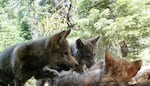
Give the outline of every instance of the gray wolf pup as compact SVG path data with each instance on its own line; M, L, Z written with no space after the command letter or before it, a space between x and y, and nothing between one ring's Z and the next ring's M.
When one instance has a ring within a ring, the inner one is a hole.
M14 86L23 86L27 80L31 78L33 76L37 79L48 77L54 77L52 75L57 75L57 73L53 71L50 71L48 72L42 69L47 66L52 69L56 69L60 67L58 66L64 65L68 65L68 64L72 65L77 64L79 63L72 57L70 48L69 47L68 42L66 39L70 32L70 30L64 30L49 37L38 40L22 43L8 48L3 51L0 56L0 85L5 86L9 86L7 85ZM48 74L51 76L44 76L45 75L43 74L48 75ZM40 75L44 75L42 76Z

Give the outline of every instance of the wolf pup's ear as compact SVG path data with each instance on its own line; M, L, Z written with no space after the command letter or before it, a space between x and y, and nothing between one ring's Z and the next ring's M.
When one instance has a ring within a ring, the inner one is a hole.
M92 38L91 41L93 44L97 44L96 43L99 39L99 35L98 37Z
M66 32L65 36L64 37L64 38L68 38L66 37L69 35L71 31L71 29L68 29Z
M59 39L58 37L57 41L57 45L58 44L62 43L63 39L64 41L70 33L71 31L71 29L67 30L66 32L66 29L64 33L62 30L62 33L58 34Z
M77 39L76 41L76 45L78 49L82 49L84 46L84 44L81 39Z
M128 75L126 80L128 81L129 80L137 74L137 73L140 69L142 65L142 60L136 60L138 61L134 61L129 64L128 67L127 71Z
M49 47L53 48L51 47L59 48L60 44L65 40L68 35L69 35L70 31L68 31L64 30L60 32L55 34L51 37L47 39L46 44L45 43L46 48L51 48Z
M114 68L116 60L114 58L110 53L106 52L105 53L105 67L107 71L112 71L113 67Z

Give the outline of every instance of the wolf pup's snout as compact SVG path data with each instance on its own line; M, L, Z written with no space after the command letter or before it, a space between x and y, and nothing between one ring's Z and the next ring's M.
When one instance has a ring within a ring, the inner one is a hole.
M79 65L79 62L78 64L77 59L76 61L74 57L70 55L68 58L68 63L71 65L76 66L74 65Z

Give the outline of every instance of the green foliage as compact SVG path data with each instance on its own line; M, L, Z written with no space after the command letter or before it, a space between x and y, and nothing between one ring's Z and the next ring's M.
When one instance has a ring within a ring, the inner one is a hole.
M4 6L3 4L3 7L0 7L1 10L0 13L1 11L0 15L1 13L0 18L0 40L1 38L0 45L0 51L1 51L7 47L14 44L18 43L24 40L23 38L19 37L20 30L19 30L17 25L18 25L15 18L14 17L10 17L10 15L15 16L13 14L9 13L6 12L9 10L11 10Z
M29 80L28 81L25 85L26 86L37 86L35 85L36 81L33 77Z
M143 1L141 0L137 1L133 0L122 0L112 1L94 0L81 0L83 1L79 2L79 11L80 19L76 22L80 23L78 25L82 28L86 28L84 32L87 31L91 32L88 34L91 35L100 35L101 39L100 44L100 50L102 50L107 46L114 47L112 51L113 52L118 45L120 41L125 40L127 43L131 51L137 50L138 51L134 53L136 54L132 54L132 57L139 55L138 52L142 52L139 50L143 49L143 45L138 41L141 39L143 39L149 37L150 29L150 18L149 11L150 13L149 3L148 5L149 1L147 0ZM115 54L117 53L119 52L115 52Z
M79 15L82 16L87 17L85 16L89 15L90 10L94 8L94 9L98 9L100 12L107 8L111 7L111 6L114 1L112 0L81 0L78 2L79 4L78 8L79 6Z
M109 46L114 45L118 46L119 41L123 40L127 40L126 41L128 45L131 50L137 48L136 50L142 49L143 45L140 44L139 40L145 38L149 37L150 27L150 18L149 11L150 9L149 0L143 0L145 1L139 0L138 1L132 0L81 0L77 2L73 1L73 5L74 7L78 7L76 11L72 16L73 20L75 23L80 29L77 31L73 31L72 35L71 37L75 38L79 37L84 38L91 37L96 35L100 35L101 39L100 45L100 49L104 48L109 45ZM1 11L3 15L0 17L7 16L5 19L10 19L8 20L13 21L16 23L13 25L7 25L10 26L14 26L19 32L19 37L20 37L24 40L29 40L36 35L40 35L37 37L47 36L63 29L67 29L67 21L65 17L61 17L59 13L68 11L67 7L63 6L59 9L56 9L51 1L45 0L34 1L30 0L20 1L12 1L12 3L9 2L9 0L5 1L1 0ZM4 25L2 22L0 28L4 30ZM34 31L38 32L35 34L33 34L33 30ZM4 17L0 20L4 22Z
M26 40L28 40L32 39L32 37L30 31L30 27L28 23L26 22L28 21L23 21L21 22L21 26L20 30L21 28L20 37L22 37Z

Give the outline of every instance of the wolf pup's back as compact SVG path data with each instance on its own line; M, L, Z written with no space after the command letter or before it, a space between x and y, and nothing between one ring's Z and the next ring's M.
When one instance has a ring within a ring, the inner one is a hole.
M10 60L11 54L13 50L16 45L5 49L4 51L0 53L0 86L8 86L9 83L10 85L11 86L13 85L13 81L12 81L14 77L14 76L10 67L11 67L11 62L10 64L11 61Z

